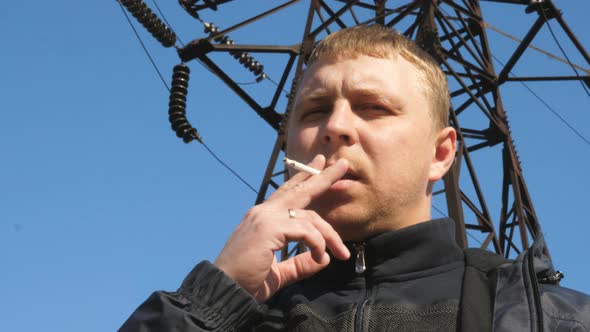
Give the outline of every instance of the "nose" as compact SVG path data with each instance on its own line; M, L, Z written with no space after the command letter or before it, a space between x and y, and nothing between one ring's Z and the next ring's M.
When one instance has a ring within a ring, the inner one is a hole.
M355 124L355 115L347 101L339 101L334 104L333 109L324 126L322 136L322 143L335 146L335 147L343 145L348 146L355 144L357 140L357 134Z

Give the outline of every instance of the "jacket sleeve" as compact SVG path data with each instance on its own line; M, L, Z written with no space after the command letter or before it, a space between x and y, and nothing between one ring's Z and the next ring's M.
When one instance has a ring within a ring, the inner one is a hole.
M220 270L208 261L203 261L192 270L183 282L180 288L175 292L158 291L153 293L128 319L118 331L123 332L142 332L163 331L186 332L209 331L236 331L256 314L259 305L250 295Z

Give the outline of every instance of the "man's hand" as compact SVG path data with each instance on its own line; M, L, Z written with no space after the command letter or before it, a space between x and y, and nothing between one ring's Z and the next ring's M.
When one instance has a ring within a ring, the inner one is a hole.
M279 290L287 285L310 276L328 265L330 258L326 251L327 247L337 259L349 259L350 253L333 227L312 210L305 210L312 200L327 190L347 172L349 162L342 160L324 169L325 158L320 154L308 165L318 169L323 169L322 173L312 176L301 172L297 174L275 191L265 202L250 209L246 214L215 261L215 265L253 296L260 303L264 302ZM311 250L279 263L276 259L275 252L287 246L288 242L301 241ZM289 210L294 211L294 217L290 215Z

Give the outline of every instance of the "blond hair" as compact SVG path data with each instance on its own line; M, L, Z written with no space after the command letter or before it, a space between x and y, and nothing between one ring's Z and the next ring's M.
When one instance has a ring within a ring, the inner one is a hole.
M341 30L329 35L315 47L307 62L308 68L319 59L327 57L335 61L353 58L359 55L366 55L381 58L391 58L400 55L415 66L418 72L421 85L418 92L422 92L431 105L430 113L435 129L441 129L448 126L450 99L447 80L438 63L414 42L392 29L379 25L360 25L354 27Z

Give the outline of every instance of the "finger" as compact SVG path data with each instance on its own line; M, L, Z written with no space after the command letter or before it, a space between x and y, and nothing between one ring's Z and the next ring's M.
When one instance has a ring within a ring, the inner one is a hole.
M313 259L310 252L305 252L290 258L289 259L278 264L281 277L281 288L300 280L308 278L327 266L330 261L330 256L325 252L320 261L320 263Z
M318 154L309 162L302 161L298 161L305 164L306 163L310 167L320 171L324 168L326 161L326 159L324 155L320 154ZM289 176L290 180L300 174L306 176L303 178L307 178L312 175L308 173L303 171L296 170L296 169L289 166L286 166ZM297 161L299 160L294 160Z
M342 240L340 236L331 225L327 222L313 210L301 210L289 210L289 214L292 215L291 219L295 222L304 223L302 221L309 222L312 227L319 232L325 242L325 246L329 248L332 253L337 258L344 261L350 257L350 252ZM317 258L317 253L313 253L313 248L308 248L312 251L312 255ZM316 250L321 250L324 248L319 248Z
M280 249L289 242L300 241L304 243L309 249L313 258L317 263L321 262L326 251L326 242L321 232L306 218L298 217L289 219L289 221L282 224L278 231L283 235L282 243L277 243L276 251ZM303 214L304 210L295 210L296 213Z
M266 199L271 201L282 194L298 184L312 176L312 175L308 174L304 172L298 172L292 176L272 194ZM319 154L313 158L311 162L307 164L307 165L316 169L321 170L324 168L325 162L326 160L324 156ZM291 175L295 170L288 169Z
M323 169L321 173L310 177L304 181L298 183L294 186L284 191L275 201L282 203L282 205L294 208L305 208L310 204L312 200L327 190L347 172L348 168L348 161L344 159L340 159L333 165Z
M326 245L335 257L341 260L345 260L349 259L351 254L349 250L344 243L342 239L332 226L313 210L302 210L306 215L306 217L313 225L322 235L325 240Z

